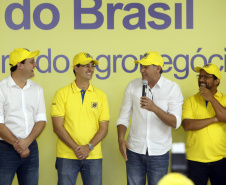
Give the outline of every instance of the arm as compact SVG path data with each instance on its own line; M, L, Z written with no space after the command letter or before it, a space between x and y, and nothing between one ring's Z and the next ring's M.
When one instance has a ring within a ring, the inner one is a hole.
M3 140L12 145L14 145L18 140L11 132L4 124L0 124L0 136ZM17 151L20 155L23 158L27 157L30 153L30 151L27 147L26 149Z
M52 117L52 119L53 129L56 134L67 146L71 148L75 151L78 150L79 145L73 140L67 131L64 127L64 118L62 117Z
M17 139L8 128L4 123L5 122L4 119L5 115L4 114L4 100L5 102L4 98L5 99L1 92L0 93L0 136L3 140L12 145L17 141Z
M212 117L214 118L200 119L185 119L182 121L182 125L185 131L189 131L188 130L192 131L199 130L208 126L213 123L219 122L220 121L216 118L218 117Z
M123 125L119 125L117 126L118 138L118 142L120 151L122 155L127 162L128 159L126 153L126 148L130 149L128 148L130 148L127 142L124 138L127 130L127 127Z
M214 100L210 101L215 111L216 115L218 121L216 122L222 122L226 123L226 107L223 107L214 97Z
M15 150L22 155L27 155L24 153L27 153L29 149L28 148L33 141L39 136L44 129L46 125L46 122L44 121L40 121L36 123L33 128L31 132L28 136L27 138L22 139L18 139L14 144L14 146L13 144Z
M93 145L94 146L95 146L100 142L101 142L106 135L108 131L108 125L109 121L103 121L105 122L100 122L99 124L99 128L98 132L97 132L89 143ZM89 156L90 150L88 145L83 145L81 146L80 146L79 150L75 151L76 156L79 156L79 159L85 159Z
M12 133L5 125L6 124L1 123L0 126L0 136L3 140L12 145L17 141L17 139Z
M214 96L212 92L208 89L204 87L200 87L200 91L199 92L200 94L203 98L211 103L214 109L216 116L219 121L217 122L226 122L226 107L222 106L217 100Z
M205 100L210 102L215 110L216 116L212 117L213 118L199 119L187 119L191 117L186 115L189 110L192 109L191 106L191 102L188 100L184 103L183 108L183 114L185 115L183 120L182 123L184 130L190 130L192 131L201 129L206 127L210 125L211 124L221 122L226 122L226 108L221 105L216 99L210 90L204 87L200 87L199 93Z
M126 148L130 148L126 140L125 141L125 136L128 126L129 128L131 111L133 104L132 94L131 91L132 87L132 83L129 83L126 88L124 94L120 109L120 111L117 122L117 127L118 139L119 149L122 155L126 162L128 159L126 153Z
M157 106L155 104L152 100L145 96L141 97L141 102L140 100L141 108L148 109L146 110L151 111L155 113L162 122L171 127L175 129L176 127L176 125L177 121L175 116L171 114L167 113Z
M210 125L210 124L219 122L218 118L215 116L211 118L197 119L196 118L194 115L194 106L192 102L196 102L194 101L194 97L190 97L186 99L183 105L183 113L182 117L183 121L182 120L182 125L185 131L193 131L202 129Z
M107 135L108 131L108 127L109 121L103 121L105 122L100 122L99 125L99 129L98 131L90 142L90 145L91 143L94 147L95 146L100 142L104 139L103 138Z

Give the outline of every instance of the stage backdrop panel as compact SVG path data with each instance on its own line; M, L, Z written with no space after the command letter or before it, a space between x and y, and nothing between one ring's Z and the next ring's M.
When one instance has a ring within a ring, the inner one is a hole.
M116 123L125 87L129 81L140 77L140 67L134 64L134 60L139 59L147 51L158 51L163 57L165 63L163 76L179 84L185 98L198 92L197 73L193 71L195 66L202 66L207 63L213 63L220 67L222 74L222 79L219 88L221 92L226 93L225 81L226 49L226 40L225 36L226 28L226 1L222 0L154 0L150 1L114 0L44 0L0 0L0 74L2 79L9 75L8 55L14 48L26 48L30 50L40 50L40 55L36 60L38 66L35 72L35 76L32 80L40 84L44 90L48 121L46 128L38 139L40 154L40 185L55 185L57 181L57 171L55 170L56 146L57 137L53 132L50 114L51 102L56 90L71 83L75 78L71 68L73 56L78 53L84 51L89 53L100 62L92 79L93 85L105 91L108 97L111 117L108 135L102 142L104 159L103 164L103 185L126 185L126 178L125 163L118 149ZM186 134L180 127L178 131L173 131L173 142L185 142ZM82 184L80 176L76 184ZM17 184L15 178L13 184Z

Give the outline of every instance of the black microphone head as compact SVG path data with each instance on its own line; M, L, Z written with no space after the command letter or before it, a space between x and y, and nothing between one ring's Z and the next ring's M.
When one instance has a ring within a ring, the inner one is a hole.
M144 85L148 85L148 81L146 80L142 80L142 84Z
M148 81L146 80L142 80L143 87L142 90L142 96L146 96L147 94L147 89Z

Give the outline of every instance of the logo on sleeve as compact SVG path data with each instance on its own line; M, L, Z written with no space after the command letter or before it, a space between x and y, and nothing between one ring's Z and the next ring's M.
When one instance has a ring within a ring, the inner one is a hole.
M98 106L98 103L96 102L91 102L91 108L96 108L97 110Z

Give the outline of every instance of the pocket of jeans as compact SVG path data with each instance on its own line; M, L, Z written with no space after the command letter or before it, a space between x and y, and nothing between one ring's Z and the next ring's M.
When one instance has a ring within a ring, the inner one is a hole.
M38 150L38 145L36 140L34 140L30 145L28 148L31 150L35 151Z
M10 144L4 141L0 141L0 150L14 150L13 146Z

